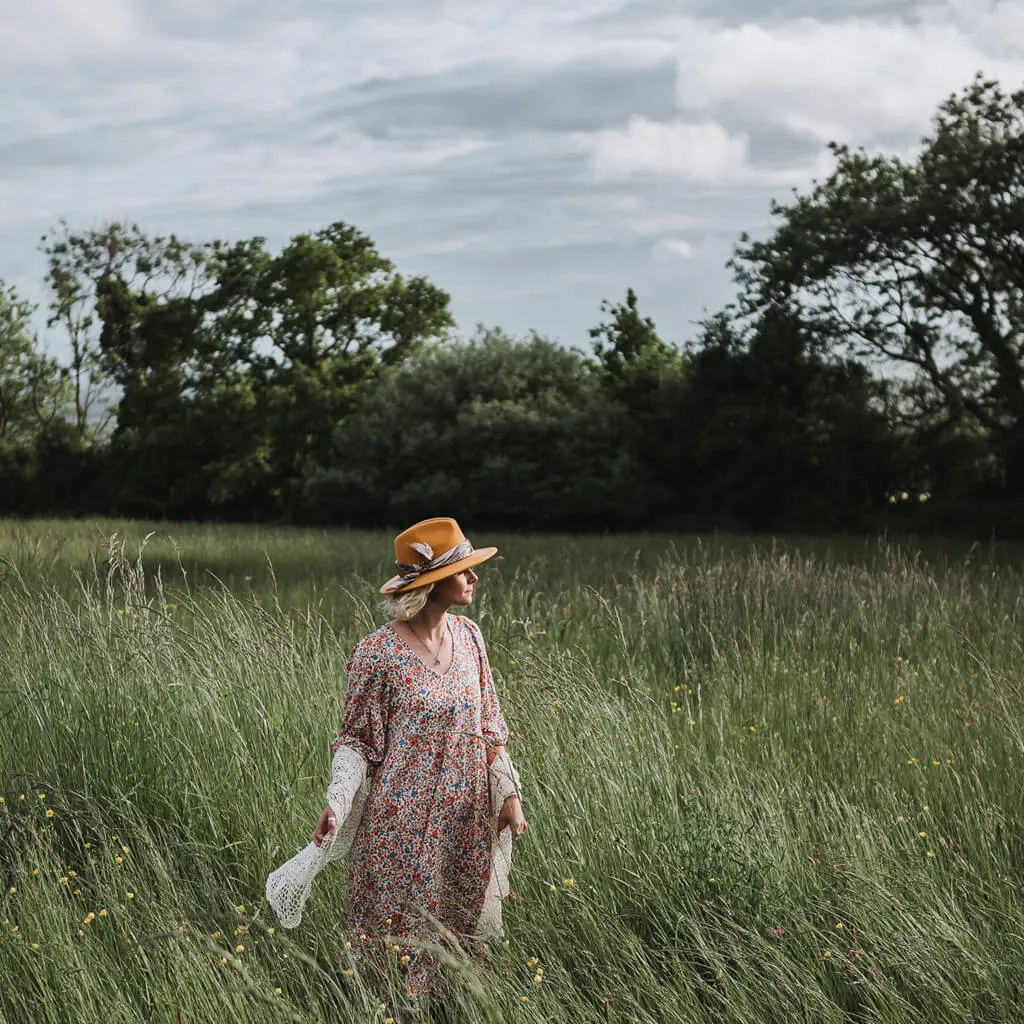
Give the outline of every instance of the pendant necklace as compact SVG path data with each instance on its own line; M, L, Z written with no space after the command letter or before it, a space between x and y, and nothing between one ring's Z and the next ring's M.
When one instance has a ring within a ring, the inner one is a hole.
M443 648L445 634L443 633L436 652L433 656L433 665L436 666L439 664L441 652ZM419 635L410 621L409 627L415 637L423 646L429 655L431 652L428 644ZM447 616L444 623L448 627Z

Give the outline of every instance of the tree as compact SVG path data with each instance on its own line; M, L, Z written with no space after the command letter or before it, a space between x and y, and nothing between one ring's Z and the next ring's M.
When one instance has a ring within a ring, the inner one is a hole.
M150 515L187 514L195 509L197 471L201 470L203 447L189 428L189 409L195 385L204 372L200 348L200 330L203 319L202 298L209 292L211 247L187 242L175 236L149 236L136 225L112 224L98 230L73 234L64 223L51 235L46 249L50 262L49 280L53 294L51 323L64 323L72 345L72 366L78 430L86 440L98 426L90 421L90 411L100 394L114 418L110 455L117 476L109 480L111 507L121 512Z
M601 309L609 318L589 331L597 361L598 376L608 397L621 405L629 414L619 443L642 476L644 482L637 495L637 501L643 503L644 521L650 524L664 521L678 511L673 483L676 467L669 440L677 414L688 363L679 350L661 339L653 319L640 315L636 293L629 287L623 304L602 303Z
M999 456L1008 492L1024 492L1024 90L1006 95L997 84L980 78L941 105L919 155L911 162L833 144L836 171L787 206L773 204L773 214L781 221L771 238L753 243L745 235L732 264L743 291L744 309L753 316L770 307L787 306L808 327L816 343L871 359L886 369L901 368L907 376L900 411L902 421L913 430L982 432Z
M43 438L60 432L67 406L68 394L67 384L56 362L38 351L37 342L29 330L34 307L18 298L15 289L0 282L0 448L8 452L30 450Z
M442 338L453 324L447 293L420 277L404 278L364 234L340 221L316 232L295 236L277 257L266 252L263 238L216 250L217 286L207 302L209 350L218 354L219 373L204 393L235 410L248 406L259 419L259 428L235 437L239 444L220 460L213 494L221 502L245 501L257 480L270 490L273 507L281 514L296 502L303 477L322 462L335 427L351 409L358 395L387 367L399 365L433 339Z
M48 327L60 326L65 330L71 354L70 377L74 395L75 423L80 437L86 441L102 432L112 418L113 406L110 402L109 378L117 375L118 366L116 357L102 349L101 332L105 324L101 307L105 291L118 284L125 291L132 291L146 298L163 285L164 251L183 248L175 237L148 239L137 225L111 224L102 229L75 234L63 220L40 243L48 262L46 280L51 292Z
M819 530L859 526L882 507L892 480L895 444L878 398L878 386L864 365L854 360L830 359L821 355L805 325L784 307L765 310L759 320L745 326L723 312L705 322L696 346L673 430L666 434L664 449L674 454L677 468L677 503L698 521L758 530L801 529Z
M62 485L60 481L51 481L46 471L49 456L67 453L70 447L68 416L71 392L65 375L57 363L42 353L30 326L35 307L19 299L15 291L0 282L0 512L23 513L49 509L49 494Z
M328 468L312 472L305 483L310 516L319 520L364 525L397 524L432 515L442 508L471 524L518 529L609 529L642 523L642 483L620 441L629 426L627 412L605 392L580 355L535 335L518 342L497 330L481 331L466 343L425 350L385 374L362 394L355 408L335 431Z
M215 512L246 517L287 516L292 511L307 464L322 459L334 428L359 392L383 368L397 363L451 326L447 295L421 278L404 279L357 229L340 223L292 239L278 256L268 252L262 237L231 244L218 241L195 244L171 236L149 236L134 224L75 234L62 225L49 242L53 321L65 324L71 340L78 423L84 431L97 380L116 396L116 421L111 444L120 476L116 508L136 514L186 516Z

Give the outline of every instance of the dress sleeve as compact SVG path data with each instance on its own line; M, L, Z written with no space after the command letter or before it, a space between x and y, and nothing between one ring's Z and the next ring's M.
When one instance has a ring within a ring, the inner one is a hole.
M486 742L493 746L506 744L508 737L508 728L501 711L485 646L480 628L474 621L467 618L466 622L468 626L479 656L481 695L481 730Z
M338 735L330 746L335 753L340 746L345 746L356 752L370 765L379 765L384 759L387 744L388 700L385 672L376 659L368 657L363 640L353 650L347 666L347 686L342 724Z

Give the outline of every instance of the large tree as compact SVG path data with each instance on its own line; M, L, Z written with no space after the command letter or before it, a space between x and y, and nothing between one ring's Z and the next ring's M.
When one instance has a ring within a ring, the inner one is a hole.
M85 431L97 377L113 392L117 413L112 442L121 479L119 508L127 512L181 516L219 511L231 515L259 517L290 514L304 473L324 457L332 432L359 392L383 367L399 363L429 339L443 335L452 322L446 294L422 278L404 279L363 233L338 222L316 232L297 236L275 255L261 237L231 244L215 241L195 245L172 236L148 236L138 226L114 224L99 230L73 234L63 224L48 240L53 323L63 323L70 338L78 424Z
M7 452L28 450L62 432L69 394L66 380L55 360L41 352L30 326L35 307L19 298L14 288L0 283L0 449Z
M799 529L818 530L860 526L882 507L893 478L895 444L879 402L878 384L857 360L829 358L817 351L810 333L786 308L766 309L754 323L736 323L725 312L706 321L693 348L692 361L671 431L666 432L661 448L675 463L676 504L699 522L761 530Z
M453 324L448 294L422 277L404 278L366 235L340 221L314 233L295 236L276 257L267 251L261 238L218 249L215 258L217 286L206 303L210 357L218 359L218 375L208 383L208 397L237 411L247 406L259 420L259 429L235 433L235 442L218 464L214 497L224 502L245 500L255 479L263 478L280 512L293 504L303 477L324 462L333 430L384 367L399 365L431 340L443 337Z
M328 468L311 472L305 488L310 515L323 521L343 521L358 525L399 524L446 510L472 524L509 528L599 529L643 524L642 484L621 439L630 430L627 410L609 396L579 354L535 335L519 341L491 329L464 343L427 350L385 374L367 390L334 435Z
M835 172L787 205L772 206L778 225L770 238L755 242L744 236L733 263L749 314L784 306L808 329L816 344L869 358L904 381L901 417L908 427L937 438L946 433L982 437L996 454L1009 492L1024 493L1024 89L1007 95L997 84L980 78L942 104L918 155L909 161L834 144Z
M661 523L679 511L675 483L676 466L670 439L678 413L688 366L687 360L681 351L661 338L652 319L641 314L635 290L628 288L623 303L602 302L601 310L608 318L589 330L596 362L597 375L608 398L623 407L629 415L618 443L644 481L635 498L644 521L650 524Z

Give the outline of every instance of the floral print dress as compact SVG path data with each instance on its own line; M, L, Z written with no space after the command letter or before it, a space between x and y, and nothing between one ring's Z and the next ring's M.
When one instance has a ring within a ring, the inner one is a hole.
M454 645L451 666L443 675L426 666L389 623L358 642L348 663L344 719L333 749L344 744L367 760L370 791L350 853L348 883L348 928L356 961L382 938L393 944L382 947L398 954L411 994L422 994L432 986L433 958L401 942L401 937L437 937L431 919L455 933L463 944L477 928L491 871L491 813L485 744L504 745L508 736L479 626L464 616L448 615Z

